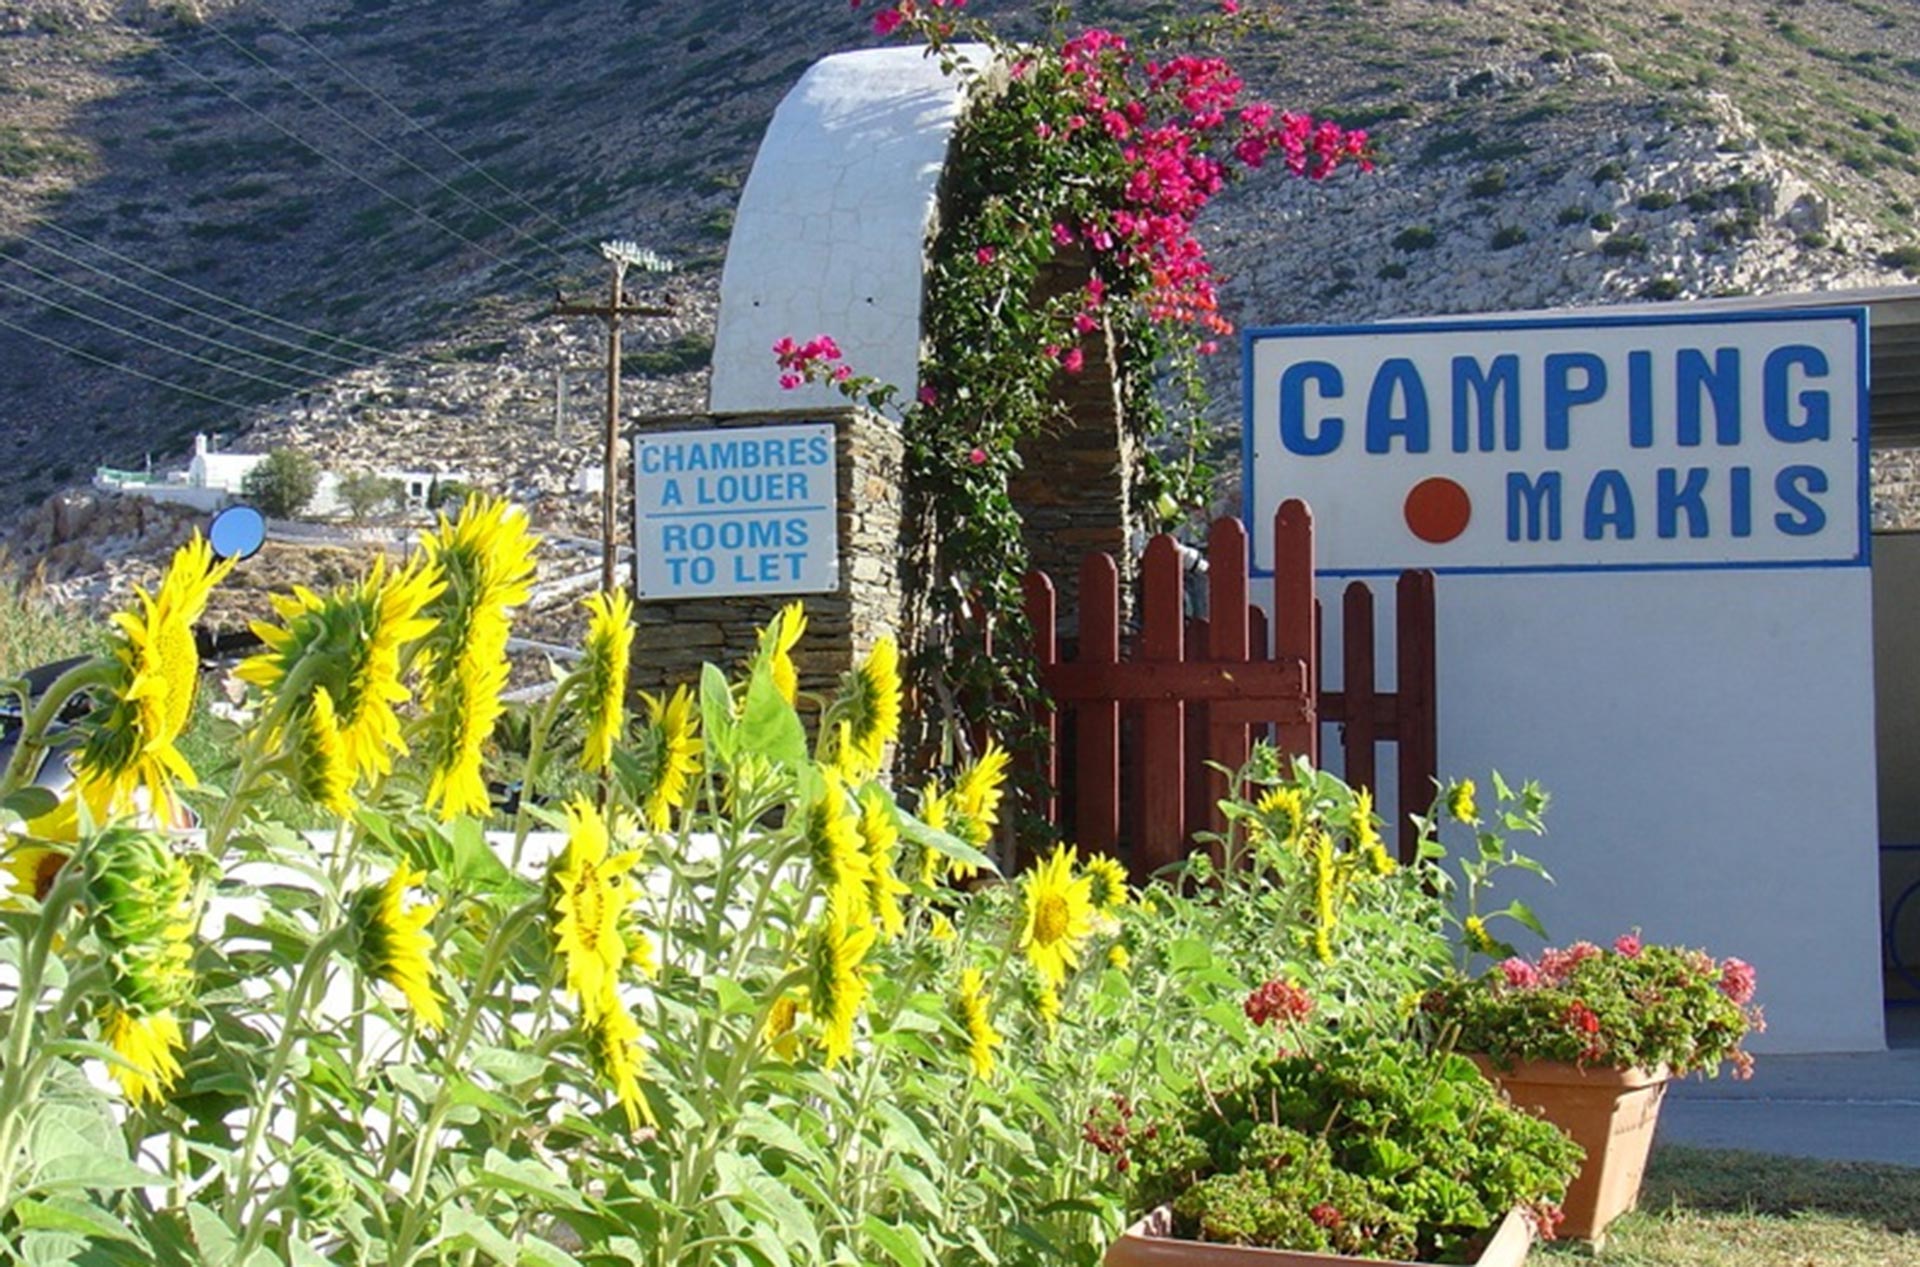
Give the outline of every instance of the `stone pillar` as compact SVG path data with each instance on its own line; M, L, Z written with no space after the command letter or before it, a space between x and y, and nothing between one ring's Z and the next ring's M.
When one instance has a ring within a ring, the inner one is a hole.
M1117 378L1115 348L1110 329L1104 324L1082 338L1083 366L1079 374L1058 374L1055 395L1068 416L1062 427L1029 437L1018 446L1024 469L1010 484L1010 496L1024 523L1024 537L1035 566L1053 577L1062 619L1070 625L1077 619L1077 581L1082 558L1091 551L1111 553L1121 570L1123 610L1130 610L1133 571L1135 441L1126 430L1121 386ZM1084 287L1090 274L1085 259L1066 258L1048 270L1041 280L1042 297Z
M839 582L834 592L637 601L631 682L634 689L656 692L684 683L696 684L702 662L713 662L732 676L754 651L758 630L789 602L802 600L809 623L793 657L804 691L830 695L842 674L886 635L900 636L903 622L901 503L903 447L898 425L866 410L845 407L804 413L659 417L640 422L641 431L828 422L834 423Z

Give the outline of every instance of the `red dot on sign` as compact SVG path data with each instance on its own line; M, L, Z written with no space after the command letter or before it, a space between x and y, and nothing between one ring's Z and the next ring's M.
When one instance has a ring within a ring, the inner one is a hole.
M1470 497L1464 488L1452 479L1436 476L1423 480L1412 488L1405 499L1404 516L1410 530L1423 541L1435 544L1445 543L1458 537L1468 525L1472 510Z

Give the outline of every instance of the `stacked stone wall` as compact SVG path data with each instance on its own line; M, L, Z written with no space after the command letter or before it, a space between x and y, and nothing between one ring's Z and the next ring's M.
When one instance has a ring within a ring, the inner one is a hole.
M901 636L903 598L901 524L903 444L897 424L865 410L843 409L800 414L706 415L659 417L642 422L641 431L677 430L708 425L721 428L831 421L835 429L839 586L831 593L639 600L631 682L633 689L654 692L697 681L702 663L712 662L731 673L753 653L757 631L791 601L802 601L807 617L807 631L792 655L805 692L831 693L843 673L885 635Z

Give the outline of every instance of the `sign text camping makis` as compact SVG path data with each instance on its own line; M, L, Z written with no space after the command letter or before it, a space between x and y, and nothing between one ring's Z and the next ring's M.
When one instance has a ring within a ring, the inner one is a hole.
M835 430L831 423L714 428L640 434L635 438L636 542L639 560L639 596L650 599L834 592L839 584L836 514Z
M1352 575L1425 567L1448 573L1855 565L1866 563L1866 316L1862 309L1816 311L1458 320L1340 328L1290 328L1250 331L1246 345L1245 481L1248 524L1268 523L1284 498L1304 497L1316 510L1323 572ZM1269 534L1254 531L1256 567L1271 566Z

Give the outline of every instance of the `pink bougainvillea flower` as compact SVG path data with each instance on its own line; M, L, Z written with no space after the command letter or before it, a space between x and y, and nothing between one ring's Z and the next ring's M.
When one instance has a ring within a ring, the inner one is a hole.
M984 267L992 264L998 255L994 247L989 245L977 248L975 255L976 263Z
M1535 989L1540 983L1540 976L1533 964L1519 957L1511 957L1501 962L1499 966L1509 986L1518 989Z
M1084 366L1084 354L1078 346L1067 350L1061 358L1062 367L1070 374L1077 374L1081 372Z
M1722 993L1734 1003L1743 1006L1751 1001L1756 987L1756 972L1750 964L1740 959L1729 957L1722 965L1719 987Z
M938 390L931 385L923 385L918 389L917 398L920 404L927 407L932 407L938 404Z
M1628 958L1638 958L1642 952L1643 944L1640 938L1636 934L1626 933L1616 938L1613 944L1614 950L1619 954Z
M972 465L977 466L985 464L989 456L983 448L975 446L968 455L968 460Z
M835 382L846 382L852 375L852 367L843 363L836 366L832 372L832 377Z
M875 14L872 27L875 34L884 37L892 34L906 18L900 9L886 9Z
M1220 6L1222 13L1230 16L1238 14L1240 10L1240 6L1237 0L1221 0Z
M798 388L803 381L800 375L792 372L785 372L780 375L779 384L783 390L793 390Z
M1060 223L1054 223L1051 230L1053 240L1057 245L1064 246L1071 245L1074 240L1073 232L1067 225Z

